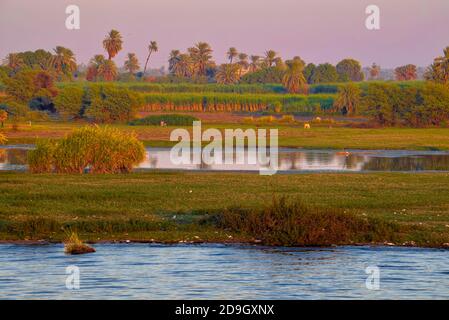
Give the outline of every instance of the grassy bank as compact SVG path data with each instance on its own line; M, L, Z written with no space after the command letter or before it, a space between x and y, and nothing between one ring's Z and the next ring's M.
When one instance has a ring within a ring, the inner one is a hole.
M203 122L202 127L206 129L211 127L223 130L227 128L269 128L278 129L279 135L279 146L284 147L292 147L314 149L398 149L421 150L449 150L449 128L428 128L424 129L406 128L386 128L366 129L342 127L337 124L330 125L323 123L319 124L311 123L311 130L304 130L302 122L290 124L281 123L261 124L256 120L249 124L244 117L236 117L233 124L216 122L209 119ZM24 123L19 126L19 130L12 130L9 125L0 131L6 135L9 144L26 143L35 143L36 138L61 138L76 128L86 124L81 122L37 122L30 126ZM148 146L170 146L174 144L169 141L170 132L178 127L172 126L163 127L157 126L142 126L112 125L126 131L135 131L140 139ZM191 131L191 127L187 126L185 128Z
M295 200L299 199L308 205L323 209L342 210L360 217L370 217L407 227L406 231L394 236L402 243L412 241L419 245L436 246L449 242L449 173L410 174L390 173L360 174L314 174L261 176L253 174L215 173L191 173L160 172L123 175L33 175L22 173L0 173L0 240L37 239L61 240L67 228L77 230L83 239L95 241L118 239L172 241L250 241L255 238L244 233L221 228L203 221L229 207L239 207L243 209L256 209L264 207L275 196L286 196Z

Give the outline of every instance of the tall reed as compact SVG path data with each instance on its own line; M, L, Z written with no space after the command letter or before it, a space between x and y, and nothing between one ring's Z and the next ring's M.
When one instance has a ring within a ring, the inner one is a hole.
M92 173L124 173L129 172L145 158L145 149L143 145L134 134L126 133L114 128L93 126L88 126L76 130L65 138L59 141L42 142L37 144L37 148L29 152L29 159L30 171L36 173L45 173L49 172L66 173L83 173L87 168Z

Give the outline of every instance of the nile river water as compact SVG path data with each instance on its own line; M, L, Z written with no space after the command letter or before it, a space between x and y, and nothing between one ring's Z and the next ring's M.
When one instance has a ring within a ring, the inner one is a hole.
M0 299L203 299L449 299L449 251L436 249L389 247L286 248L238 245L217 245L213 244L193 245L130 244L95 244L96 253L74 256L64 254L62 245L28 245L0 244ZM79 289L66 289L67 266L79 267ZM378 268L379 274L378 291L371 277L367 287L367 267Z

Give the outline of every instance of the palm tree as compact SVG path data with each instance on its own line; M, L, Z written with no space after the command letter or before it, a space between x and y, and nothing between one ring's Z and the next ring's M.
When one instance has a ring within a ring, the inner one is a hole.
M145 64L143 72L143 76L142 79L145 75L146 71L148 62L152 53L158 51L158 46L156 41L150 41L150 43L148 47L148 55Z
M229 60L229 63L232 64L234 58L237 57L238 53L237 49L235 47L231 47L231 49L230 47L227 53L227 56Z
M77 70L76 60L73 52L69 49L61 46L57 46L54 50L55 54L52 58L51 63L54 68L58 74L70 74Z
M430 66L426 72L425 76L427 80L429 80L441 83L448 83L449 81L449 47L444 48L444 55L436 58L434 59L434 63Z
M114 30L111 30L103 41L103 45L104 49L108 52L108 60L110 60L117 55L117 54L122 48L123 40L122 42L122 37L119 31L112 29Z
M109 60L104 60L98 67L98 76L102 78L105 81L112 81L116 79L118 72L117 73L117 68L114 62L114 61L107 59Z
M336 99L334 103L334 108L339 111L344 115L348 114L355 113L360 103L360 97L361 91L359 87L353 83L349 83L339 89Z
M173 68L174 70L175 65L179 62L180 58L180 54L181 54L179 50L172 50L170 53L168 63L169 61L169 66L168 68L170 73L174 73Z
M215 76L216 78L217 83L222 84L233 84L237 82L239 78L239 66L235 64L230 63L228 64L222 64L218 69Z
M201 75L205 75L207 66L210 64L210 60L212 59L212 53L213 51L208 43L204 42L199 42L193 47L188 49L189 52L191 57L194 64L194 70L196 74Z
M99 78L105 81L110 81L114 80L117 76L118 72L117 73L117 68L115 64L112 60L107 59L102 55L95 55L93 59L91 59L88 69L86 77L88 81L94 81Z
M273 50L269 50L265 52L265 62L268 67L272 67L275 62L277 57L277 53Z
M138 60L135 53L128 53L127 58L127 59L124 63L124 68L131 74L132 74L136 73L139 69L140 68Z
M307 82L305 78L303 73L304 67L304 62L300 59L294 59L285 63L287 68L282 80L284 86L288 91L290 93L300 93L298 92L307 93Z
M101 65L104 64L105 58L103 55L96 55L90 60L89 65L87 70L86 79L89 81L96 81L99 74L98 70Z
M7 56L4 60L4 64L8 66L10 68L15 72L24 65L24 62L20 55L17 53L11 53L7 55Z
M417 69L415 65L409 64L407 65L398 67L394 70L396 79L399 81L403 81L414 80L417 78Z
M173 66L173 72L176 76L181 77L189 77L192 75L193 71L192 59L191 59L190 55L186 54L180 54L178 60L178 62L174 65Z
M239 59L240 60L236 63L239 65L239 77L241 77L243 70L244 70L248 69L249 65L248 60L248 55L244 53L239 53L238 57Z
M250 72L253 72L257 70L260 66L259 61L260 63L260 56L256 55L251 55L250 58L251 64L250 62L249 69L250 67Z

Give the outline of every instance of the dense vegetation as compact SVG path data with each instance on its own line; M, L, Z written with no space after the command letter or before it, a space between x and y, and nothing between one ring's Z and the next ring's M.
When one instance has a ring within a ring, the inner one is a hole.
M116 129L105 127L102 128L95 126L81 128L76 130L65 138L58 141L52 140L47 141L43 140L39 141L35 149L30 151L28 161L30 171L34 173L47 173L51 172L64 173L83 173L87 168L92 173L125 173L129 172L144 159L145 153L143 144L132 134L127 134Z
M214 217L218 226L234 232L244 233L257 239L268 245L297 246L348 244L349 243L391 242L399 229L398 225L371 218L364 218L336 209L325 209L308 206L301 202L289 202L284 197L279 200L275 199L271 205L259 210L235 208L228 209Z
M428 126L437 126L442 125L447 126L449 123L449 86L435 83L428 83L420 88L402 88L394 84L375 84L368 87L366 91L362 94L361 101L362 107L361 114L365 114L372 118L375 122L381 125L402 125L415 127Z
M253 112L269 110L280 112L295 112L312 111L329 110L333 104L333 96L324 94L320 95L296 95L286 94L282 95L270 94L246 94L206 93L202 94L196 93L187 93L165 94L152 93L144 95L144 111L157 111L161 110L168 111L202 111Z
M424 75L428 83L414 81L417 77L417 68L413 65L406 65L395 68L397 82L363 81L365 77L360 62L351 58L343 59L335 65L324 63L318 65L307 63L298 56L284 60L275 50L267 50L263 56L249 55L231 47L226 54L229 62L217 65L212 56L213 51L208 43L198 42L184 53L179 50L172 50L168 62L168 74L153 78L147 71L151 56L159 51L157 42L151 40L142 73L137 56L129 52L122 71L115 65L114 58L123 48L123 38L119 31L111 30L101 43L106 55L96 54L85 69L77 65L75 55L72 50L58 46L51 52L40 50L8 54L0 71L0 82L5 94L0 95L0 109L7 113L6 117L12 121L54 118L58 117L65 120L78 119L104 123L120 122L127 123L135 119L138 111L257 112L275 112L320 114L324 112L369 117L374 125L387 126L445 126L449 121L448 103L449 63L449 47L445 49L442 57L436 57ZM369 70L369 80L378 79L382 68L374 63ZM119 80L118 84L105 83Z

